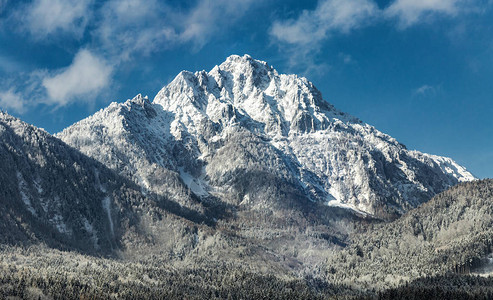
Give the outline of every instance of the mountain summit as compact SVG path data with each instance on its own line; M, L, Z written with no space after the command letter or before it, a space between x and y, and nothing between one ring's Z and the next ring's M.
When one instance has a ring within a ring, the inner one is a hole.
M258 211L271 210L276 207L291 207L305 203L320 203L347 208L356 212L386 218L396 216L430 199L434 195L459 182L474 180L474 176L451 159L408 150L394 139L354 117L339 111L323 99L316 87L304 77L280 74L265 62L242 56L233 55L210 71L191 72L183 71L157 94L152 103L140 95L121 104L115 103L66 129L57 136L64 141L138 183L143 189L169 196L184 206L202 211L217 200L238 207L247 207Z

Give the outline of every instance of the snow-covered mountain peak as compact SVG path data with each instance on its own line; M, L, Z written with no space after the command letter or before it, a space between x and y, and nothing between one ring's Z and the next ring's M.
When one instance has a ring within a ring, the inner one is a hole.
M192 177L199 186L231 191L237 197L247 197L251 203L256 196L262 204L265 199L260 188L251 191L244 185L252 180L246 174L258 173L275 178L275 184L285 183L301 193L305 199L351 208L375 215L384 216L399 214L428 200L434 195L461 181L474 180L472 175L452 160L408 150L393 138L354 117L338 110L324 100L319 90L308 79L294 75L280 74L265 62L256 60L247 55L241 56L233 55L210 71L189 72L183 71L157 94L152 103L140 95L122 104L115 104L89 118L85 124L79 123L76 130L67 129L59 137L124 174L131 174L132 179L150 189L155 185L154 170L171 170L182 177L186 185ZM101 146L99 151L86 140L81 140L79 132L92 131L90 138ZM105 151L114 151L119 148L119 155L105 155ZM107 138L101 133L109 133L111 138Z
M183 116L182 123L190 125L192 120L206 119L222 125L239 123L248 124L248 130L264 132L270 136L287 136L292 133L312 132L327 128L334 119L344 122L360 122L355 118L338 111L323 99L321 93L305 78L294 75L279 74L276 70L265 62L256 60L247 55L243 56L232 55L221 64L215 67L209 72L202 71L194 73L183 71L168 85L163 88L155 98L153 103L161 105L165 110L175 113L178 117Z
M211 70L210 74L215 77L214 75L226 72L236 77L244 76L244 78L252 80L254 83L259 84L263 81L268 82L273 77L278 75L277 71L273 67L269 66L266 62L254 59L248 55L241 56L235 55L231 55L220 65L215 67Z
M250 55L246 54L242 56L238 55L231 55L227 57L225 61L219 65L218 64L219 69L230 71L242 69L263 69L274 70L267 62L259 60L253 59Z

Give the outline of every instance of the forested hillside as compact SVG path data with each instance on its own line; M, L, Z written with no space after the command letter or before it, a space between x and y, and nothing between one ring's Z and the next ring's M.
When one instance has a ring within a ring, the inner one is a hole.
M398 285L425 276L443 275L450 273L466 274L479 271L484 265L489 263L488 256L492 253L493 237L493 180L488 179L460 184L436 196L432 200L413 210L394 222L371 225L361 229L361 232L352 236L352 242L348 248L329 258L327 264L329 280L344 283L352 282L362 287L384 287Z

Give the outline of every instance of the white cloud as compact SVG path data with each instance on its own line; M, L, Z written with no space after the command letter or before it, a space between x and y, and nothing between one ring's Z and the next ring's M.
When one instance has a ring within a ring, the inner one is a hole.
M356 28L362 26L378 14L378 9L375 3L370 0L324 0L319 2L315 10L310 11L306 10L297 18L283 21L275 21L271 27L270 34L278 40L284 42L291 44L315 44L325 39L334 33L347 33Z
M101 58L95 55L88 50L80 50L75 57L71 65L56 75L51 77L45 77L42 81L42 85L46 90L49 97L48 104L65 105L84 96L88 97L93 96L109 84L113 67Z
M51 34L60 33L69 33L78 37L82 35L84 31L91 14L91 7L93 0L35 0L26 7L22 7L17 13L18 16L22 21L24 25L35 38L41 39Z
M22 113L41 104L58 107L72 103L75 101L82 101L86 103L93 103L95 97L101 93L111 82L111 77L113 70L113 66L97 55L86 49L82 49L75 56L71 64L67 67L56 71L42 70L35 70L28 73L21 72L14 76L1 82L0 91L0 108L7 109L11 109L17 112Z
M23 113L24 112L26 108L25 106L26 102L20 94L15 92L12 88L6 91L0 91L0 107L7 110L11 109L19 113Z
M389 17L397 17L402 28L405 28L420 22L426 19L429 19L437 15L445 15L454 16L461 12L463 3L466 1L460 0L395 0L389 7L385 9L385 15Z

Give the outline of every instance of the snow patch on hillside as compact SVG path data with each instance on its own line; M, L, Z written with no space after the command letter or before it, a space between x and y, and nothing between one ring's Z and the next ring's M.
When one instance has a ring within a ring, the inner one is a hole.
M195 195L203 197L204 196L208 196L209 194L207 190L207 183L199 178L195 178L190 174L185 171L183 167L179 167L179 173L181 178L186 185Z
M107 214L107 216L109 223L111 235L114 236L114 226L112 217L111 212L111 201L109 197L107 196L103 198L102 202L102 206Z
M27 184L22 175L18 170L16 173L18 182L18 186L21 198L29 212L31 212L31 214L36 215L36 212L32 205L30 198L28 195L28 188Z
M109 196L105 196L102 201L101 204L107 215L108 220L110 229L111 235L114 236L114 225L112 216L111 211L111 200ZM96 183L101 192L106 193L107 193L107 191L105 187L101 184L99 176L99 172L96 168L94 171L95 175Z
M348 204L341 203L337 200L331 200L327 202L327 204L328 206L341 208L350 210L359 214L366 215L364 216L368 215L367 213L358 209L352 205Z

